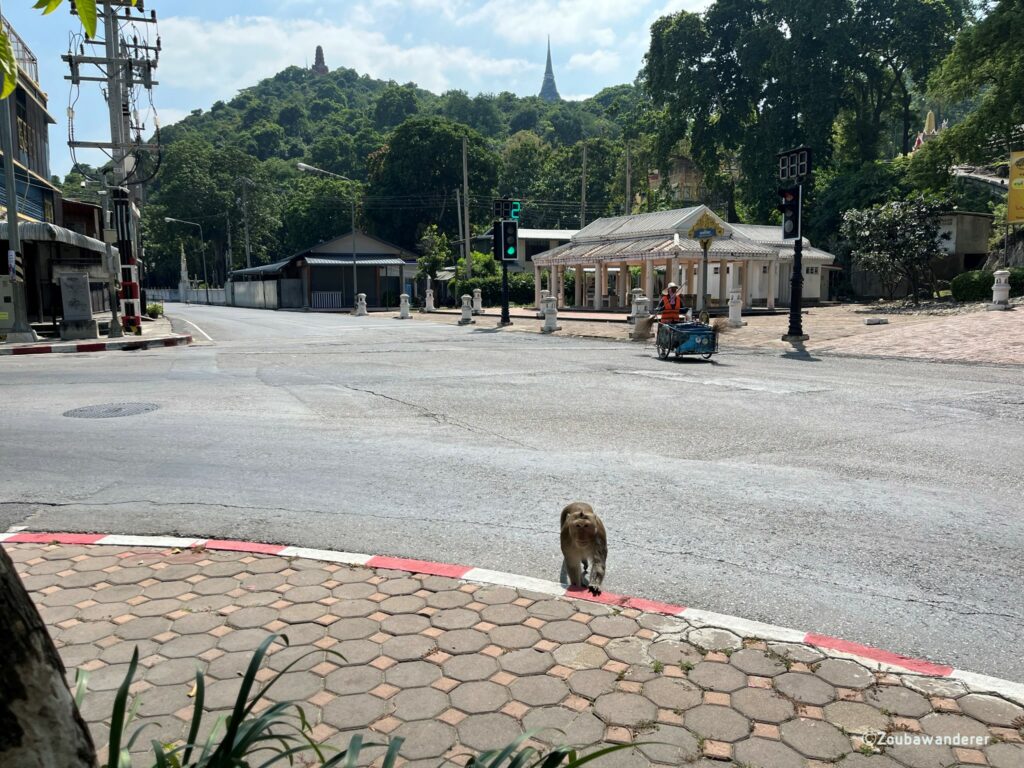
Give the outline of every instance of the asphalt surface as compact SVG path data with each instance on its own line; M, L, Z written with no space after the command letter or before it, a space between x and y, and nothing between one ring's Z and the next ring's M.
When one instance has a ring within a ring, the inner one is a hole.
M455 562L555 579L559 575L558 514L564 504L577 499L592 502L610 532L609 589L837 636L1018 681L1024 680L1024 655L1020 650L1024 587L1024 376L1021 368L729 352L727 335L716 361L660 362L649 346L496 331L493 317L462 329L448 316L440 323L168 304L177 330L188 330L200 342L190 348L0 359L0 466L0 525L38 529L232 537ZM159 409L122 418L84 419L61 416L71 408L117 402L153 402Z

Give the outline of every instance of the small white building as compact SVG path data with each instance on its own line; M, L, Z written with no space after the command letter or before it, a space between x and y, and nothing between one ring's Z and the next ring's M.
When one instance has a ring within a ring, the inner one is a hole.
M740 293L745 307L762 306L770 308L789 303L794 241L782 239L781 226L728 224L703 204L692 208L598 219L572 235L569 242L533 257L537 304L545 270L548 287L556 297L560 307L628 310L635 281L648 297L657 296L669 281L679 284L687 306L695 306L703 254L699 241L689 238L691 227L704 216L710 217L723 233L712 240L709 252L707 290L710 306L726 306L731 291ZM811 304L828 297L828 272L834 268L834 255L815 248L803 238L804 299ZM572 269L576 278L572 300L563 295L565 271ZM639 278L636 282L630 268L638 268Z

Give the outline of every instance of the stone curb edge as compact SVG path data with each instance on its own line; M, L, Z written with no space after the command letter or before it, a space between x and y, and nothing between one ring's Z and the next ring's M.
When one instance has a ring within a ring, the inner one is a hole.
M144 340L131 338L117 341L86 342L70 345L42 344L38 345L0 348L0 356L7 355L18 355L64 353L80 353L97 352L113 350L139 350L154 347L166 347L192 344L193 340L191 335L175 335Z
M230 551L290 557L447 577L478 583L510 587L558 597L566 597L683 618L693 625L726 629L744 638L750 637L771 641L811 645L830 656L854 660L879 671L958 679L974 692L998 694L1024 705L1024 684L983 675L924 660L913 658L838 638L678 605L606 592L594 597L584 589L565 587L558 583L526 576L468 566L413 559L245 541L161 536L34 532L22 531L0 533L0 543L20 543L178 548L202 547L209 550Z

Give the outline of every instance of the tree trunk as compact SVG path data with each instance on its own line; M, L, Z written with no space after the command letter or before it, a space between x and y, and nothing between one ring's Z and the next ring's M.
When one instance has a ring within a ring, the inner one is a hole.
M95 749L88 729L76 707L66 684L64 666L40 616L19 578L12 560L0 545L0 650L0 764L6 768L94 768L96 761Z
M912 98L909 92L904 89L903 98L903 130L902 151L904 155L909 154L911 149L910 142L910 118L911 120L910 110Z

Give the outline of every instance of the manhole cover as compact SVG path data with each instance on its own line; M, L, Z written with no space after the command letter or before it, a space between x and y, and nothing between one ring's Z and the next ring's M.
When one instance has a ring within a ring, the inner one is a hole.
M160 406L152 403L112 403L106 404L81 407L64 412L63 416L75 418L111 418L135 415L155 410Z

